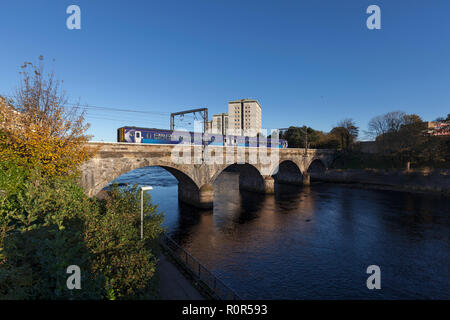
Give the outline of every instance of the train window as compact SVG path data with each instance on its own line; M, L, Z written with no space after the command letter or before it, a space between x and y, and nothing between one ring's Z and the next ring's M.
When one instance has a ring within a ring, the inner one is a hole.
M136 138L140 138L140 132L136 132Z

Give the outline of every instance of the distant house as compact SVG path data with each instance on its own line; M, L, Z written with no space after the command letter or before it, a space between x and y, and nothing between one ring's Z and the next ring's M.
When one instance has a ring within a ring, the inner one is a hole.
M427 122L427 133L434 136L450 136L450 124L449 122L441 121L429 121L431 122Z
M20 121L20 117L21 113L16 110L11 106L7 104L6 100L4 98L0 96L0 129L6 130L7 131L16 130L22 126L19 125Z

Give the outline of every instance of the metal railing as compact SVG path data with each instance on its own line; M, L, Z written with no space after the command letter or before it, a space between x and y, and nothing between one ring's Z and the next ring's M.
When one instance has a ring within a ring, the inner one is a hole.
M186 268L190 271L196 280L203 283L210 292L213 297L222 300L242 300L233 290L228 287L219 279L214 275L195 258L173 240L165 234L160 235L160 243L166 250Z

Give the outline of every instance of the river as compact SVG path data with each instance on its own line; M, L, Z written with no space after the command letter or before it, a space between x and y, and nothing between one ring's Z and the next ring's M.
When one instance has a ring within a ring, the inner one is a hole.
M132 171L116 179L116 183L126 182L153 186L151 193L153 201L165 215L164 224L167 228L168 234L244 299L450 299L450 199L439 195L421 194L353 188L337 184L320 183L305 187L279 187L275 195L264 195L247 192L240 192L236 173L222 173L215 184L214 210L200 211L189 206L177 203L177 180L169 173L160 167L149 167ZM378 265L381 271L381 290L369 290L365 283L370 275L365 272L369 265Z

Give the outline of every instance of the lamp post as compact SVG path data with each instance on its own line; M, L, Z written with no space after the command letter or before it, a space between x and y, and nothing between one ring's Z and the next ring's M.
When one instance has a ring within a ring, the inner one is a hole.
M305 135L305 157L307 156L308 146L308 138L307 127L305 128L300 128Z
M141 231L140 229L141 237L141 241L143 238L143 222L144 218L143 207L143 196L144 191L152 190L153 189L152 186L141 186Z

